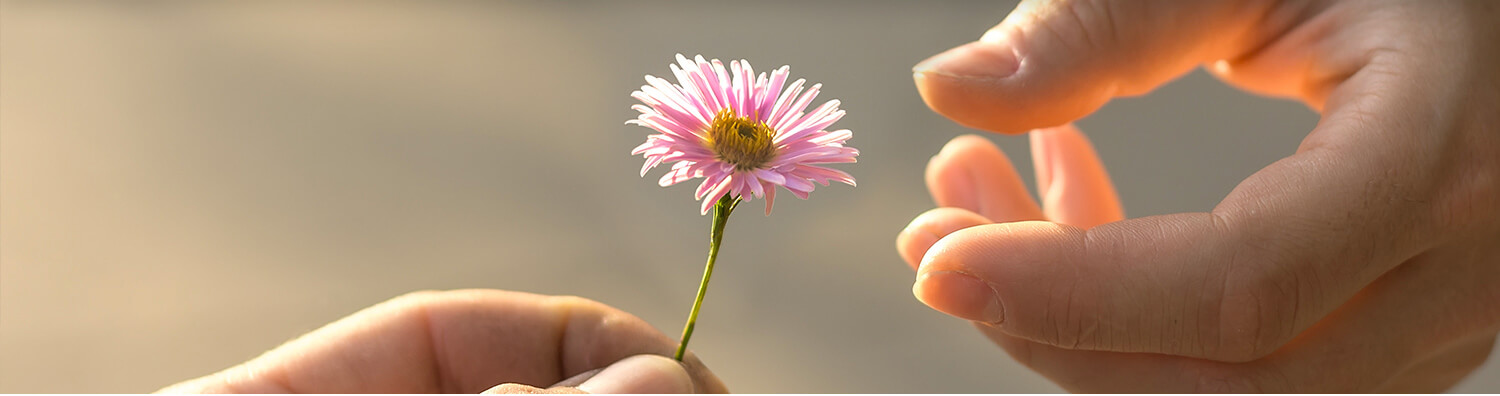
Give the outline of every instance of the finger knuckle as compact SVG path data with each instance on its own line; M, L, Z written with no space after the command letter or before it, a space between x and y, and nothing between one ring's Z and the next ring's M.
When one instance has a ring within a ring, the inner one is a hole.
M1116 11L1108 1L1090 0L1074 0L1070 1L1034 2L1018 7L1017 12L1037 22L1032 24L1021 24L1025 26L1034 26L1043 32L1076 49L1096 51L1112 49L1112 45L1119 33L1114 20Z
M1033 338L1053 346L1075 350L1131 350L1141 348L1121 339L1140 340L1150 337L1110 337L1106 333L1119 333L1126 331L1112 325L1119 322L1103 296L1114 295L1127 295L1130 282L1108 282L1102 283L1081 277L1072 277L1066 282L1058 282L1048 289L1038 328L1039 334L1035 334ZM1098 233L1085 233L1082 240L1084 252L1097 251ZM1086 256L1092 253L1082 253Z
M1099 316L1084 313L1101 311L1098 308L1088 303L1092 298L1080 296L1079 294L1088 292L1075 282L1071 286L1054 289L1049 298L1048 308L1044 315L1044 330L1048 337L1050 344L1067 349L1106 350L1112 349L1117 346L1101 342L1098 335L1100 329Z

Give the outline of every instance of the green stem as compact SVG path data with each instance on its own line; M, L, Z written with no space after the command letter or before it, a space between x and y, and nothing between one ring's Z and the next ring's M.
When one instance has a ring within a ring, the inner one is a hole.
M741 200L737 197L732 198L727 194L715 203L711 228L709 254L702 278L691 310L682 335L680 344L674 356L675 360L682 361L684 357L688 343L693 333L699 312L712 274L723 235L724 228L732 211Z

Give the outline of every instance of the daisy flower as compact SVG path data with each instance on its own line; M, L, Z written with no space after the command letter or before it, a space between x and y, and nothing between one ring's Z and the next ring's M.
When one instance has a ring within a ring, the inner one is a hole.
M848 130L825 130L845 114L833 99L807 112L822 85L815 84L803 91L805 80L799 79L783 89L790 71L785 65L769 74L755 74L748 60L731 61L728 69L718 60L707 61L700 55L691 60L678 53L676 65L669 65L678 83L648 75L644 77L647 83L631 95L643 103L631 107L642 114L627 122L656 130L631 153L645 156L641 176L660 164L671 163L671 170L659 180L663 187L700 177L705 179L696 190L703 215L713 209L709 256L674 359L682 361L694 329L717 258L728 217L742 200L765 198L765 214L770 215L778 186L805 200L818 183L827 186L831 180L856 185L850 174L817 164L856 162L857 150L843 145L853 134Z
M798 79L783 89L789 74L789 66L756 75L747 60L731 61L727 69L718 59L707 61L700 55L691 60L678 53L677 64L669 65L678 83L649 75L645 77L647 84L631 94L642 103L632 106L640 115L627 123L648 127L660 133L647 136L647 141L630 153L646 157L641 176L660 164L671 163L671 168L658 182L663 187L702 177L704 181L697 188L695 198L702 200L701 213L706 214L720 199L765 199L765 214L770 214L778 186L805 200L817 183L826 186L833 180L855 186L855 180L846 172L816 165L855 162L859 151L843 144L853 136L850 130L825 130L844 115L837 100L830 100L807 112L822 85L815 84L803 91L804 79Z

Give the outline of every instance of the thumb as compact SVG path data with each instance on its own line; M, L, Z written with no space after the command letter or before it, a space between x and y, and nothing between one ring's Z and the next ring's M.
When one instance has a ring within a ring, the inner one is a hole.
M965 126L1003 133L1019 133L1033 129L1061 125L1091 113L1113 97L1142 94L1206 61L1235 57L1258 44L1251 30L1270 9L1267 1L1144 0L1136 1L1070 0L1026 0L1003 21L979 39L934 56L914 66L914 77L918 90L929 107Z
M576 386L580 390L595 394L614 394L694 393L693 381L683 365L669 358L656 355L636 355L612 364Z
M666 357L655 355L637 355L623 359L604 368L585 372L557 383L546 389L542 389L522 384L503 384L482 392L488 394L586 393L595 394L679 394L694 393L695 388L692 379L682 364Z

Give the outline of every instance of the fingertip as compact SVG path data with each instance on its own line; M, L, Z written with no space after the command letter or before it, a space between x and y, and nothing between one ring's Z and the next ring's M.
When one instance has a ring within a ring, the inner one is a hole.
M920 274L913 286L913 294L920 301L932 308L946 314L965 319L994 324L1003 322L1004 308L993 286L975 276L959 271L933 271Z
M913 67L913 73L919 75L936 75L978 79L999 79L1011 76L1019 69L1020 62L1015 51L1002 40L982 40L958 46L924 60Z
M1071 123L1060 126L1035 130L1030 134L1036 179L1044 213L1049 220L1086 229L1123 219L1123 210L1116 191L1104 165L1088 138Z
M988 113L992 109L970 103L975 90L991 89L1001 85L1000 81L1014 74L1019 68L1020 63L1015 53L1008 46L980 41L976 41L953 48L922 61L913 68L913 79L920 96L928 106L936 112L962 125L994 132L1013 134L1023 133L1025 129L1013 129L1003 126L994 126Z
M950 140L929 162L924 175L925 182L936 205L942 207L955 207L978 211L980 207L974 181L966 167L970 151L989 143L971 135L963 135Z
M955 153L968 150L981 149L996 150L1000 149L989 139L981 135L969 133L957 136L950 140L939 153Z
M966 319L997 323L1003 322L993 314L998 309L1004 314L1005 309L990 307L990 302L981 291L993 294L994 304L1004 301L1006 307L1017 304L1023 312L1039 298L1050 296L1049 289L1066 280L1058 277L1068 274L1066 269L1075 252L1067 250L1075 247L1074 228L1049 222L1026 221L976 226L953 232L932 246L924 257L913 291L917 298L937 310ZM1003 315L1006 322L1015 315Z
M1053 89L1036 88L1037 82L1022 82L1017 79L1027 73L1023 71L1019 75L1003 78L968 77L930 72L916 72L913 76L916 87L925 104L935 112L963 126L986 131L1012 135L1025 133L1033 129L1060 125L1083 117L1103 106L1114 93L1108 85L1096 86L1082 86L1074 83L1049 85L1067 85Z
M923 213L914 219L897 237L897 251L912 269L918 269L923 257L932 246L945 236L952 233L966 228L991 223L988 219L967 210L956 208L936 208Z
M726 394L730 392L726 384L704 364L700 358L692 351L688 350L682 362L687 369L693 379L695 392L709 394Z
M898 253L911 269L915 270L918 269L923 256L928 248L929 248L941 238L923 227L916 225L914 220L914 223L908 226L899 233L896 242L896 246Z
M926 173L926 182L935 202L940 206L962 208L978 214L994 222L1033 220L1042 219L1042 211L1032 198L1009 159L1000 148L988 139L977 135L964 135L952 139L930 163Z
M1045 221L1018 221L973 226L957 230L945 236L932 246L924 257L921 269L927 271L951 270L975 274L992 282L999 279L989 279L986 273L990 269L1013 262L1023 266L1061 264L1052 262L1072 254L1070 249L1077 248L1075 239L1082 237L1083 230L1066 225Z
M632 394L661 393L670 393L677 394L694 392L694 383L686 369L681 363L663 356L646 354L628 357L607 367L578 385L577 389L590 393L598 394L602 393L613 394L628 393Z

